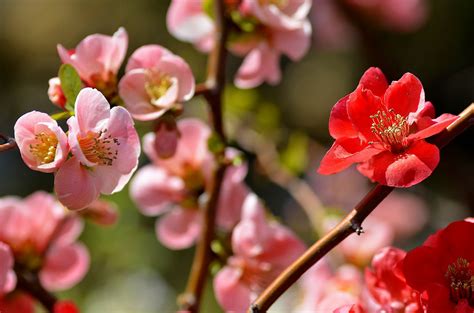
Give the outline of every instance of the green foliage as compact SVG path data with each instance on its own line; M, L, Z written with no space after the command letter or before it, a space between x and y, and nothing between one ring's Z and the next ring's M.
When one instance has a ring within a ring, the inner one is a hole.
M298 132L292 132L288 140L288 143L284 150L281 153L281 162L283 166L295 174L299 174L305 171L308 165L308 138L304 133Z
M215 154L219 154L223 153L225 149L225 145L222 140L220 136L216 133L214 133L209 137L208 142L208 150Z
M68 64L64 64L60 67L58 75L61 83L61 87L67 101L65 107L69 111L74 111L74 106L77 96L82 88L82 82L79 75L76 70L72 65Z

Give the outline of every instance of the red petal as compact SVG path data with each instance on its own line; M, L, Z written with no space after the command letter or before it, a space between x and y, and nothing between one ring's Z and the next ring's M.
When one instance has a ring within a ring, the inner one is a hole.
M371 90L373 94L382 97L388 88L388 84L386 79L383 73L379 68L375 67L371 67L364 73L360 80L360 84L366 89Z
M436 146L423 141L417 141L407 150L401 154L394 154L388 151L375 156L372 160L373 171L373 175L372 179L384 185L395 187L409 187L422 181L428 177L436 167L439 162L439 150Z
M327 175L339 172L347 168L354 163L366 161L373 156L381 152L381 151L360 142L359 138L342 138L336 140L333 145L323 158L318 169L319 174Z
M427 128L422 129L415 133L409 136L408 139L417 140L423 139L429 137L439 133L452 123L460 117L455 115L449 114L443 114L435 119L431 120L431 125L424 123L426 125L418 125L420 126L424 126Z
M420 292L422 292L429 288L430 285L438 283L443 285L446 281L444 274L445 269L439 264L440 258L439 254L436 249L430 247L422 246L408 252L403 262L403 271L407 282L411 287Z
M377 139L373 133L371 127L373 122L370 116L385 108L384 107L381 98L373 94L371 90L365 89L363 85L359 84L357 88L350 96L347 102L347 109L349 117L355 127L362 135L368 141L372 140L376 141Z
M336 139L343 137L357 137L358 133L349 118L347 110L347 101L350 95L346 95L335 104L331 111L329 122L329 131L332 137Z
M388 88L385 95L384 102L389 109L393 108L396 113L406 117L412 112L416 112L419 106L424 104L424 93L422 85L416 76L410 73L405 73L399 81L393 82Z

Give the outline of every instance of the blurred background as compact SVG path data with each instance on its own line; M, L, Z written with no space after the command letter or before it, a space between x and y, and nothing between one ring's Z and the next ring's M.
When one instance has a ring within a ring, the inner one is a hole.
M322 177L315 173L318 162L332 141L328 132L329 111L338 99L355 89L359 78L369 66L380 66L390 80L397 80L406 72L412 72L423 82L427 100L434 102L438 114L446 112L457 114L474 100L474 0L427 0L417 17L401 17L393 20L375 15L343 12L328 0L316 0L311 15L313 26L313 48L300 63L282 61L283 79L279 86L263 86L254 90L241 91L230 85L226 93L226 112L232 144L245 150L251 166L247 182L263 198L270 210L310 243L316 238L306 214L288 193L265 175L258 164L255 151L249 148L248 139L238 137L237 129L248 127L267 140L278 151L277 160L285 170L306 181L330 212L340 212L350 209L371 186L362 175L350 171L329 177ZM141 45L153 43L165 46L189 62L198 82L205 80L206 56L196 51L191 45L179 42L167 32L165 19L169 0L110 1L106 0L0 0L0 133L13 136L13 126L19 116L31 110L53 113L58 110L47 100L48 79L56 76L60 63L56 50L57 42L71 49L87 35L95 33L112 34L122 25L129 34L128 56ZM83 311L88 313L105 312L173 312L176 296L184 289L194 250L172 251L162 246L155 238L154 219L139 215L126 190L108 198L118 204L121 217L116 225L104 228L88 223L81 239L89 246L92 262L90 271L81 284L60 295L75 299ZM412 202L392 200L392 208L378 214L379 218L395 219L402 214L415 214L418 219L410 232L394 237L396 246L408 249L422 242L430 232L454 220L474 215L473 130L463 134L443 150L440 165L427 181L396 196L409 197ZM40 189L52 192L53 176L29 170L22 162L17 150L0 154L0 194L25 196ZM206 117L205 105L200 98L186 105L186 114ZM212 295L212 284L208 283L203 312L221 312ZM230 79L241 62L232 56L228 70ZM136 123L141 135L151 130L150 124ZM408 18L414 18L416 22L408 23ZM143 157L142 164L149 162Z

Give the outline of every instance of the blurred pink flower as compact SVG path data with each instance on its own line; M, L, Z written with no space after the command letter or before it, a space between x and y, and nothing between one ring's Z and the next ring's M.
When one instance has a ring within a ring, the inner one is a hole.
M63 63L72 65L77 70L79 75L86 85L90 87L94 87L101 90L107 97L111 91L116 89L117 73L125 57L128 44L128 36L124 28L119 28L117 32L112 36L97 34L89 35L80 42L75 49L69 50L65 49L62 45L58 44L57 49L60 57Z
M187 1L177 0L172 0L167 13L167 26L170 33L175 37L183 41L193 43L200 51L209 52L212 48L214 44L214 34L215 28L214 23L209 15L203 10L204 1L202 0Z
M80 219L67 213L63 207L55 200L53 196L42 191L38 191L23 200L13 197L5 197L0 199L0 241L8 245L12 251L16 263L32 271L38 271L41 284L47 289L52 291L68 289L78 283L85 275L89 267L89 255L87 249L82 244L75 242L82 231L83 225Z
M59 77L54 77L49 80L48 96L51 102L59 107L59 108L64 109L66 104L67 100L63 92L61 87L61 83Z
M180 57L171 53L170 51L158 45L146 45L136 50L129 59L126 69L126 73L119 83L119 92L121 97L124 101L127 108L135 119L144 121L158 118L178 103L189 100L194 95L195 83L193 74L188 64Z
M12 253L8 245L7 245L0 241L0 297L14 289L16 284L16 276L13 270L14 260Z
M156 154L161 158L164 159L172 157L176 152L180 136L179 129L178 131L176 120L174 116L170 116L167 114L158 119L155 128L155 135L154 146Z
M48 115L37 111L32 111L21 116L17 121L14 127L15 135L15 139L20 150L21 156L26 165L32 169L37 171L50 173L57 171L66 159L69 151L67 137L63 130L58 126L57 122Z
M235 84L241 88L253 88L263 83L276 84L281 80L279 61L282 54L287 55L292 61L299 61L309 49L311 32L311 26L307 18L311 5L311 0L267 1L245 0L243 1L226 1L226 11L231 21L235 24L231 29L231 39L229 43L229 50L236 55L245 57L244 61L235 78ZM205 10L206 3L202 0L192 1L173 0L167 15L168 30L178 39L193 43L201 51L208 52L213 48L215 28L213 19Z
M291 313L322 312L347 312L342 310L342 307L348 306L347 309L359 303L359 296L363 286L363 281L361 272L354 266L350 265L344 265L339 267L333 274L325 258L315 265L303 275L299 282L302 289L302 300Z
M199 199L202 195L211 185L211 175L215 165L212 154L208 150L207 141L211 133L207 125L196 119L183 119L178 122L177 126L180 136L175 154L167 159L159 158L155 148L155 133L150 133L144 136L143 143L145 152L153 163L140 169L132 181L130 192L133 199L142 213L149 216L164 215L156 224L156 230L158 238L164 245L172 249L182 249L191 246L197 239L200 229ZM235 224L240 216L240 209L244 196L241 185L246 173L246 165L228 168L223 183L217 219L219 226L224 227Z
M371 270L366 268L365 277L368 294L366 295L371 299L366 299L367 308L369 312L397 312L424 313L421 303L421 298L419 293L411 288L407 283L402 269L403 261L407 252L396 248L388 247L381 250L373 257Z
M268 221L265 216L265 211L255 194L248 194L242 209L242 219L234 229L232 236L232 248L234 255L227 260L227 265L218 272L214 279L214 289L218 302L226 312L246 312L250 304L256 297L278 274L301 254L305 249L304 244L288 229L275 221Z
M99 194L111 194L122 190L136 169L140 152L140 145L138 135L134 127L133 121L127 110L122 107L115 107L111 109L109 104L103 95L95 89L87 88L81 90L76 100L75 109L75 116L68 119L69 133L68 137L72 155L59 169L55 177L55 190L60 202L69 208L75 210L85 208L98 198Z
M78 212L81 216L88 219L97 224L104 226L108 226L112 225L116 223L119 215L117 205L113 202L101 199L96 199L98 200L93 201L89 206L82 210Z

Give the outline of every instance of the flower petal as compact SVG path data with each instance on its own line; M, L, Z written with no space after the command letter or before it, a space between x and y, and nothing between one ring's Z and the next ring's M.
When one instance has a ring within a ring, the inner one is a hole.
M103 94L96 89L90 88L84 88L78 94L75 105L75 113L81 135L86 135L88 131L100 131L103 124L110 116L110 106Z
M246 312L252 301L250 287L244 284L240 279L242 274L241 270L232 267L226 266L219 271L215 277L213 282L215 294L218 302L226 312L241 313Z
M371 67L365 72L361 78L359 83L364 87L362 88L369 89L375 96L382 97L385 93L388 87L388 84L384 74L379 68L375 67Z
M410 140L418 140L433 136L439 133L459 118L460 117L455 115L449 114L442 114L437 118L431 120L431 125L425 124L425 128L419 130L415 133L410 135L408 138Z
M353 138L358 136L358 132L354 127L349 117L347 110L347 101L350 95L346 95L335 104L331 111L329 121L329 131L331 136L335 139L342 137L348 137Z
M86 247L81 244L77 243L71 245L63 246L53 245L48 251L45 257L45 262L39 274L41 284L47 289L53 291L68 289L72 287L82 280L89 268L89 254Z
M126 72L136 69L151 69L157 66L160 60L166 55L172 55L172 53L167 49L159 45L146 45L139 48L133 52L128 61L126 68Z
M306 20L301 27L294 30L289 31L283 30L274 32L273 43L276 49L281 52L285 54L293 61L297 61L301 59L308 51L310 47L311 39L311 24Z
M75 210L81 209L86 207L99 197L99 192L94 179L90 174L87 169L81 166L76 157L72 157L63 164L56 174L55 178L54 187L59 201L64 205L70 209Z
M429 176L439 163L439 150L436 146L423 141L417 141L407 150L401 154L394 154L387 151L373 157L371 166L373 167L373 175L372 179L384 185L395 187L409 187L422 181Z
M362 143L359 138L340 138L335 141L333 145L328 151L322 160L318 169L318 173L325 175L333 174L341 171L356 163L365 161L377 154L381 153L381 150L375 148L369 145Z
M189 209L175 208L159 219L156 224L156 233L159 241L167 247L171 249L184 249L193 245L198 238L200 232L201 226L199 211L196 209Z
M141 168L131 182L130 191L131 197L136 203L142 214L153 216L160 214L165 211L170 204L181 201L184 197L184 190L185 186L183 181L177 177L171 176L163 169L152 165L148 165Z
M420 106L424 105L425 101L423 86L417 77L410 73L407 73L402 76L400 80L393 82L388 88L385 94L384 101L386 105L389 109L394 109L394 112L404 117L408 117L409 114L413 112L417 112Z

